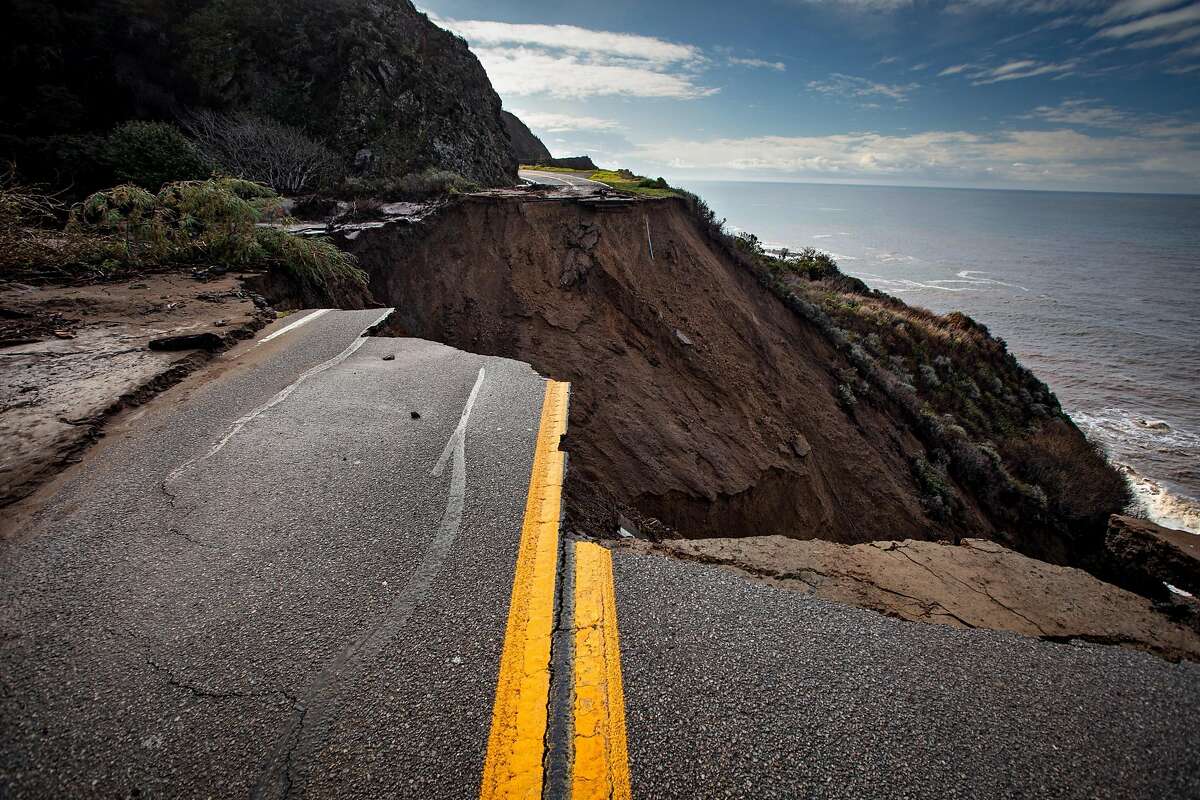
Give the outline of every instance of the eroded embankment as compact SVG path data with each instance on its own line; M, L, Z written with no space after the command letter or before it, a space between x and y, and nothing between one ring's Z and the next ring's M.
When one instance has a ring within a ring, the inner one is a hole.
M472 197L417 225L398 223L361 231L341 244L358 256L378 300L398 307L385 332L435 339L466 350L526 360L544 374L571 381L569 525L594 535L612 535L620 513L652 535L663 525L686 537L778 534L843 542L994 534L994 525L973 506L953 525L927 517L910 465L925 447L886 407L860 401L851 412L839 401L837 373L848 365L824 337L712 244L682 203L668 201L605 207L570 201L534 202Z

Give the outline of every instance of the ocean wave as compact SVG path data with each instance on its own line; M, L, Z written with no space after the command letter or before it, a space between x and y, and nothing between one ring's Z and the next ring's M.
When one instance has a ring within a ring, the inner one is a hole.
M1138 471L1129 461L1137 459L1139 454L1163 460L1164 465L1186 465L1200 456L1200 435L1167 422L1121 408L1107 408L1094 411L1072 411L1071 416L1087 434L1108 447L1112 453L1114 463L1127 478L1133 490L1138 511L1157 524L1200 534L1200 499L1172 491L1161 482Z
M866 281L874 288L898 293L925 290L955 292L976 291L969 287L944 286L945 281L935 281L923 282L910 279L898 278L890 278L876 274L864 272L851 272L850 274Z
M1106 440L1119 443L1123 449L1148 449L1160 452L1178 452L1181 457L1189 453L1200 454L1200 435L1167 422L1121 408L1106 408L1096 411L1071 411L1071 417L1082 427L1090 433L1094 433Z
M1117 463L1117 468L1125 474L1134 492L1136 510L1156 524L1200 535L1200 500L1173 493L1153 479L1140 474L1129 465Z

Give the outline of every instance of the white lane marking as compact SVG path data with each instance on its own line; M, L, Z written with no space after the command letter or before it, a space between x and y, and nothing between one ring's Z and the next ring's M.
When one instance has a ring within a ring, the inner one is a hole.
M482 367L458 423L447 443L447 448L433 474L439 476L449 451L453 449L453 466L446 506L437 532L428 546L421 562L398 593L387 612L374 627L366 629L319 672L297 704L292 724L278 740L275 750L251 795L252 799L286 794L291 763L307 764L312 757L313 747L321 745L321 740L303 736L303 730L323 732L341 679L358 671L362 663L372 663L407 624L418 604L427 599L433 581L437 578L461 528L465 497L465 431L476 397L485 377L485 371Z
M264 337L256 343L256 346L266 343L314 320L330 311L332 309L319 309L312 312L276 331Z
M462 448L462 443L465 437L465 428L480 388L485 379L485 368L481 367L474 385L470 393L457 426L447 442L445 447L435 466L431 472L431 476L436 477L441 476L453 448ZM455 450L457 460L457 450Z
M267 411L285 401L293 391L309 378L341 363L366 343L367 339L364 334L368 330L384 320L394 309L387 309L381 316L365 328L354 341L336 356L304 372L293 382L275 394L271 399L235 421L217 443L213 445L207 453L200 457L188 459L170 472L163 482L164 487L173 481L185 470L194 464L201 463L216 454L238 433L250 422Z

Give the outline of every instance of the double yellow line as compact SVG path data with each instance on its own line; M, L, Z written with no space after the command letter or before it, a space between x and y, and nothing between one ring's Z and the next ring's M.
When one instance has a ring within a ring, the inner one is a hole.
M480 795L481 799L518 798L541 800L550 685L550 651L555 609L554 605L565 456L558 448L561 437L566 431L570 384L550 380L546 387L521 536ZM630 797L628 764L616 610L610 553L591 542L575 544L574 647L572 674L572 748L571 791L574 799L608 798L623 800Z

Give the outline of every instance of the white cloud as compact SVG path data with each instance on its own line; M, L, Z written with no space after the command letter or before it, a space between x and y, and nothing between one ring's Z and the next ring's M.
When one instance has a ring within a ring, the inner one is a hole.
M1105 104L1101 100L1080 98L1063 100L1056 106L1042 105L1020 118L1025 119L1037 119L1056 124L1063 124L1120 131L1149 139L1188 139L1200 137L1200 123L1182 118L1150 113L1125 111Z
M741 66L752 68L770 69L781 72L786 71L786 64L779 61L771 61L755 58L742 58L729 56L727 60L730 65Z
M1183 8L1147 17L1104 29L1098 32L1097 36L1104 38L1124 38L1129 36L1152 32L1181 25L1200 21L1200 2Z
M578 53L599 54L642 60L662 64L692 61L702 58L700 50L694 46L670 42L650 36L594 30L568 25L517 24L483 20L461 20L434 18L434 22L463 37L473 44L488 46L510 44L567 50Z
M820 5L843 8L855 11L893 11L903 8L910 8L915 5L914 0L800 0L810 5Z
M1112 5L1108 10L1092 19L1091 24L1095 26L1102 26L1120 20L1136 17L1181 5L1185 0L1121 0Z
M985 67L974 65L959 65L942 71L941 75L948 75L966 72L973 85L978 86L1049 75L1053 75L1056 79L1068 77L1079 67L1081 59L1073 59L1060 63L1045 63L1030 59L1020 59L993 67Z
M967 182L996 179L1009 183L1058 185L1103 182L1134 185L1155 177L1180 183L1200 181L1200 144L1180 138L1147 139L1133 136L1096 137L1071 130L1032 131L1022 130L983 135L961 131L933 131L908 135L852 133L820 137L780 137L726 138L703 141L672 139L639 146L636 157L664 168L693 169L710 173L733 172L747 175L870 180Z
M969 64L963 63L946 67L937 74L937 77L945 77L960 74L973 66Z
M1136 40L1123 46L1128 49L1146 49L1170 45L1196 38L1200 38L1200 25L1195 25L1147 39Z
M559 98L579 98L608 95L684 99L692 99L714 94L719 90L698 85L694 75L654 70L644 66L589 61L572 54L556 54L529 48L473 48L495 88L503 96L523 96L543 94Z
M812 91L827 95L850 99L868 99L874 97L885 97L897 102L907 102L908 94L920 87L920 83L914 83L900 85L875 82L865 78L839 73L831 73L828 79L823 81L814 80L808 82L807 87Z
M1129 129L1136 120L1135 116L1110 106L1100 105L1100 101L1089 99L1072 99L1063 101L1057 106L1040 106L1024 117L1040 119L1050 122L1113 129Z
M607 130L617 128L617 121L591 116L583 116L549 112L538 112L519 110L514 110L513 113L529 126L536 129L552 133L587 130Z
M991 11L1002 11L1012 13L1048 14L1066 12L1082 9L1092 9L1102 4L1103 0L956 0L946 6L945 10L952 13L965 13L982 10Z
M465 38L482 64L498 93L508 97L540 94L560 98L576 98L611 95L662 98L693 99L712 95L719 90L701 85L698 76L708 62L699 47L642 35L596 30L568 25L516 24L493 21L444 19L430 13L430 18L437 24Z

